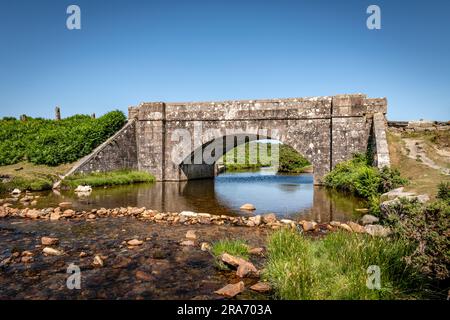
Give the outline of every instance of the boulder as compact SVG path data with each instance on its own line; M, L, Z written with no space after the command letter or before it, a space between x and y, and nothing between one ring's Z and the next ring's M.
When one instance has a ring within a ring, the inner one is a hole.
M211 245L209 243L205 242L201 243L201 251L210 251L211 249Z
M247 203L243 205L239 208L242 210L246 210L251 211L256 210L255 206L253 204Z
M127 241L127 244L131 246L139 246L143 244L143 241L137 239L134 239Z
M256 276L258 275L258 271L254 265L250 262L243 260L239 265L236 272L236 275L241 278L246 277L252 275L252 276Z
M269 213L262 216L262 218L263 222L267 224L273 223L277 221L277 219L274 213Z
M33 209L34 210L30 210L26 213L26 217L27 217L31 219L38 219L40 215L40 211Z
M85 186L79 185L74 191L74 192L79 193L88 193L92 192L92 187L90 186Z
M189 211L182 211L180 214L180 216L189 217L197 217L197 213Z
M343 223L341 223L338 227L344 230L351 232L353 232L352 228L347 224Z
M402 191L405 189L403 187L399 187L401 188L394 189L381 195L381 199L384 200L392 200L398 198L405 197L414 196L415 194L411 192L406 192Z
M350 222L347 223L349 227L350 227L353 232L360 233L365 233L365 228L362 226L356 223L350 221Z
M255 226L257 226L261 224L262 219L261 215L257 215L253 217L250 217L248 220L252 222Z
M195 246L195 245L194 241L190 240L185 240L180 243L182 246Z
M47 246L55 245L58 244L59 240L58 238L46 237L42 237L41 240L41 244Z
M55 221L60 219L60 215L59 212L51 212L50 215L50 219L51 221Z
M302 224L303 231L307 232L309 231L313 231L315 228L317 224L316 222L312 221L304 221Z
M248 250L249 253L253 255L262 255L264 251L264 248L258 247L254 248L252 248Z
M102 259L99 255L95 255L94 259L93 260L92 265L95 267L103 267L104 265L104 263Z
M261 293L267 293L271 291L272 291L272 289L271 285L267 282L258 282L250 287L251 290Z
M378 218L374 216L369 214L365 214L360 220L360 222L364 225L370 224L374 224L379 222L379 218Z
M197 239L197 238L196 234L194 230L188 230L186 234L186 238L189 239L193 240Z
M247 261L241 258L233 256L227 253L223 253L221 256L221 260L225 263L229 265L237 268L241 264L247 262Z
M214 292L217 294L230 298L234 297L245 290L245 285L243 281L241 281L235 284L229 284L222 288Z
M58 256L64 254L60 251L49 247L45 247L44 249L43 247L43 253L47 255L49 255Z

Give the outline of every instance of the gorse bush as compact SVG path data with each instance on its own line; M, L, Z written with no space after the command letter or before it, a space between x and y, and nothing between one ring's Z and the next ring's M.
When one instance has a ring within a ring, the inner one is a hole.
M35 164L41 164L54 166L75 161L90 153L95 148L116 132L124 125L126 118L124 114L120 111L112 111L97 119L84 115L78 115L57 121L51 120L27 118L26 121L21 121L10 118L0 120L0 165L8 165L17 163L25 160Z
M399 201L389 206L385 223L390 224L397 235L415 249L405 258L407 263L433 279L449 281L450 277L450 202L438 199L438 200L425 204L421 203L417 200L400 199Z
M438 185L438 189L437 198L443 200L447 202L450 202L450 182L442 182Z
M324 182L327 187L353 194L360 197L368 199L398 187L407 183L407 180L401 177L398 170L385 167L380 170L370 165L370 164L366 156L358 154L353 157L353 159L340 163L328 174L325 177Z
M322 239L309 239L292 230L282 229L272 234L269 239L268 246L268 261L262 277L271 282L274 287L277 297L283 299L391 299L414 298L420 297L425 293L426 283L425 279L402 259L412 251L405 241L344 232L335 232ZM373 265L379 266L381 271L381 290L368 289L367 284L367 268Z

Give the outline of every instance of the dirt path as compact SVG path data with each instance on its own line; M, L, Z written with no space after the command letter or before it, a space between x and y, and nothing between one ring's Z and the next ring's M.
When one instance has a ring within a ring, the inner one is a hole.
M405 146L406 150L402 150L405 154L405 155L414 160L417 160L424 164L433 169L440 170L443 174L450 175L450 169L441 166L437 164L431 159L426 155L425 148L423 141L419 139L404 138Z

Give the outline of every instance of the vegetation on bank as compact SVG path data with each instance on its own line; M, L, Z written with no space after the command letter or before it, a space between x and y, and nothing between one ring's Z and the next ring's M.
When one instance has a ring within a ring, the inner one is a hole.
M155 180L154 176L146 172L129 170L116 170L118 171L102 172L86 174L77 174L67 177L62 181L61 185L62 187L75 188L80 185L88 185L92 187L107 186L124 185L138 183L147 183L154 182Z
M28 117L25 121L20 121L13 118L3 118L0 122L0 166L10 165L25 161L35 164L41 164L51 166L56 166L61 164L73 162L89 154L99 145L119 130L126 123L126 116L120 111L112 111L97 119L91 117L86 115L77 115L60 120L51 120L39 118L32 118Z
M17 188L21 190L38 191L51 190L54 183L60 179L59 176L64 174L70 169L71 165L62 165L55 167L51 167L43 165L36 165L26 162L21 162L16 164L0 167L0 193L10 192L14 189Z
M245 153L241 154L239 151L239 147L235 148L224 155L221 162L225 165L228 171L235 171L253 169L272 166L274 162L272 158L272 143L250 142L244 145ZM301 173L306 171L311 168L311 163L291 147L284 144L278 144L279 148L279 165L278 172L291 173ZM249 161L251 157L253 161Z
M326 187L357 196L367 200L369 208L372 214L380 215L380 195L391 190L407 184L408 180L402 177L397 169L385 167L381 169L372 166L371 162L367 156L362 154L356 154L352 159L340 163L330 172L324 177L324 183Z
M273 233L268 239L268 259L263 276L274 286L276 297L283 299L300 299L304 300L315 299L388 299L419 298L428 292L426 288L426 282L422 275L406 263L404 257L411 254L412 250L406 242L400 239L396 240L360 234L350 233L343 231L334 232L321 239L309 239L295 231L287 229L283 229ZM380 290L368 289L367 284L368 275L367 270L372 265L380 266L381 274Z
M428 203L421 203L416 199L411 200L401 199L397 202L389 206L384 213L385 217L384 222L389 225L399 239L401 239L414 250L404 258L408 265L410 265L433 280L438 281L437 287L450 287L450 183L440 183L439 188L438 195L436 200Z

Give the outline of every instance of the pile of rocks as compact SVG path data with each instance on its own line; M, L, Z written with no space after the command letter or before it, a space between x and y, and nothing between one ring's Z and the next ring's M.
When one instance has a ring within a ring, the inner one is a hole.
M10 217L15 218L23 218L37 220L48 220L52 221L69 219L90 221L104 217L133 217L145 221L156 223L176 224L193 225L198 224L227 225L278 229L284 227L296 229L306 232L310 232L325 233L329 231L341 229L351 232L366 233L376 235L384 235L389 234L388 229L380 226L373 226L378 222L377 218L366 214L361 220L361 224L353 222L344 223L333 221L326 223L320 223L313 221L296 221L289 219L279 219L272 213L248 217L241 216L214 215L207 213L198 213L190 211L176 212L160 212L142 207L124 207L109 209L103 208L86 211L78 211L71 208L72 204L69 202L63 202L56 208L35 209L31 208L20 209L12 207L11 203L4 203L0 208L0 218Z

